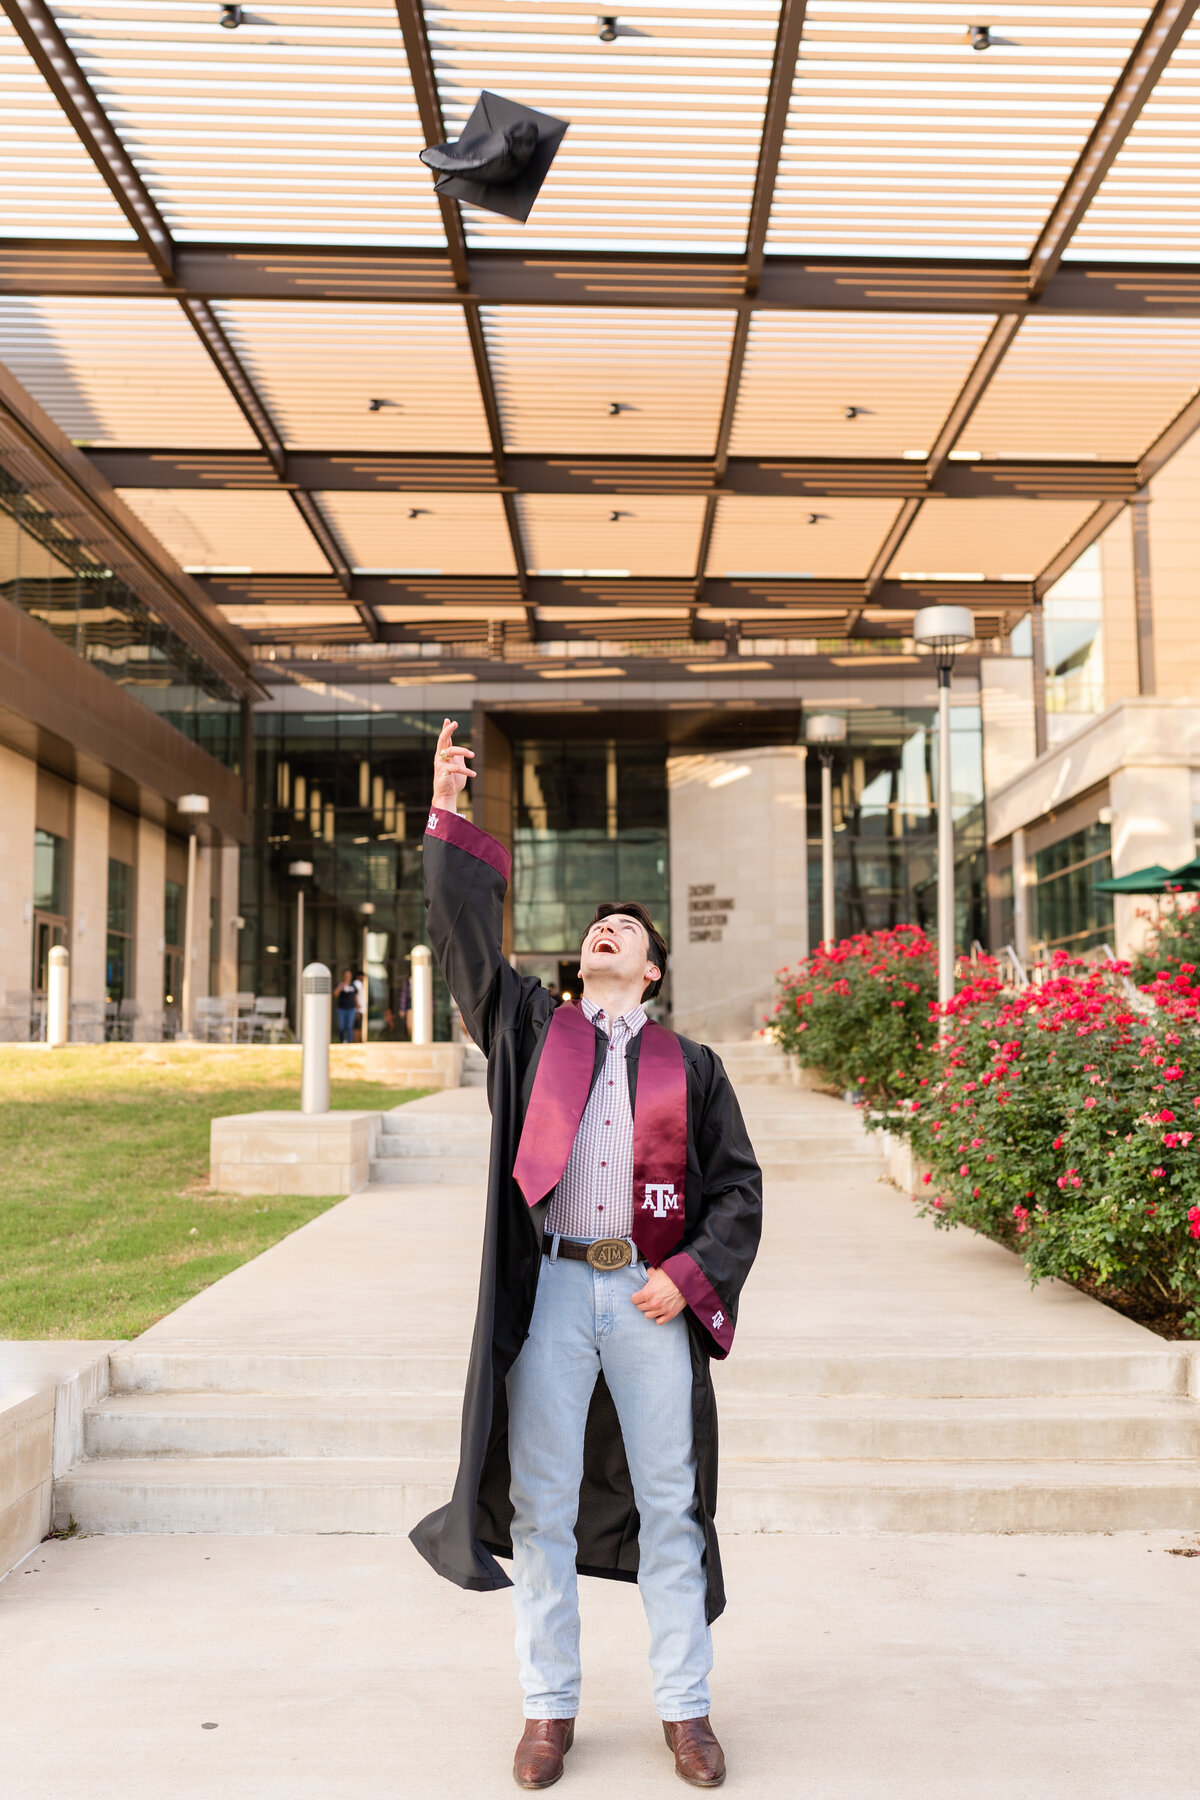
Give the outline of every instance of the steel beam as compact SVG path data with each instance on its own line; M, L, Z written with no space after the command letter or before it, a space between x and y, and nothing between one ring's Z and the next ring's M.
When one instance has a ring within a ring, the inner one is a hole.
M1039 298L1056 272L1066 249L1195 14L1199 0L1158 0L1056 203L1031 254L1028 290L1030 298Z
M112 125L74 55L46 0L0 0L8 19L43 76L83 146L126 217L155 272L166 281L174 280L174 248L171 236L154 199Z
M748 223L745 268L745 291L752 296L757 290L764 266L766 239L805 19L806 0L783 0L765 111L759 158Z
M96 448L86 451L90 461L116 488L259 489L277 485L312 491L461 493L466 492L640 496L722 493L811 500L862 497L906 498L938 495L957 498L1012 497L1062 499L1131 498L1143 483L1141 464L1085 462L943 462L935 481L927 483L925 465L916 461L842 458L798 460L732 457L718 486L714 458L515 456L505 458L505 482L500 480L493 457L472 454L288 453L279 478L268 455L255 451L181 451ZM1200 427L1199 400L1190 409L1193 430Z
M1056 554L1037 578L1035 584L1036 597L1040 600L1047 592L1073 565L1080 555L1094 543L1123 511L1126 501L1103 501L1079 529Z
M446 141L446 131L421 0L394 0L406 54L411 82L427 147ZM470 283L465 235L458 201L436 193L447 241L447 255L457 288L466 289ZM435 181L431 170L430 181Z
M1114 264L1084 261L1062 263L1036 300L1029 297L1027 264L957 263L937 258L881 260L872 258L812 259L768 255L753 305L764 310L926 311L960 315L1037 313L1085 317L1200 317L1200 265ZM217 244L174 246L176 290L198 299L463 304L446 250L412 247L346 248ZM745 297L745 262L731 257L550 252L538 255L474 247L469 254L470 295L485 305L647 306L732 311ZM162 278L144 248L106 240L0 239L0 293L152 297L162 293Z

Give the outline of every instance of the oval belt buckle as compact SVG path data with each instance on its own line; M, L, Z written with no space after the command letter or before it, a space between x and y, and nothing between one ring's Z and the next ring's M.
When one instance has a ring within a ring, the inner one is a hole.
M586 1259L589 1265L598 1270L607 1272L617 1270L631 1263L633 1259L633 1253L629 1241L619 1238L610 1238L595 1241L587 1246Z

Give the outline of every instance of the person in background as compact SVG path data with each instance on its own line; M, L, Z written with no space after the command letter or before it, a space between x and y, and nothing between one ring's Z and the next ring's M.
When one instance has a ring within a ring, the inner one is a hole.
M360 1028L358 1041L365 1041L365 1034L362 1030L365 1020L368 993L365 970L362 975L355 977L353 983L356 996L356 1004L357 1024ZM351 1041L356 1041L352 1035Z
M339 1044L353 1044L355 1020L358 1008L358 994L352 971L346 968L342 974L341 981L335 992L334 998Z

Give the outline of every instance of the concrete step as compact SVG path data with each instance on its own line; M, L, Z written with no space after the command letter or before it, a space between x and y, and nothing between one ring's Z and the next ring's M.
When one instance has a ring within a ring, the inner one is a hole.
M734 1396L885 1396L933 1399L1063 1398L1083 1395L1183 1397L1189 1392L1190 1358L1188 1349L1169 1346L1132 1349L1065 1349L1060 1345L1039 1349L985 1349L950 1353L913 1350L904 1345L842 1346L838 1351L802 1344L766 1345L748 1342L725 1361L712 1365L719 1404Z
M114 1459L80 1464L56 1483L54 1501L56 1528L66 1528L73 1519L85 1533L226 1533L249 1535L299 1532L405 1534L420 1517L449 1499L455 1472L454 1461L385 1459L351 1461L275 1458L180 1458Z
M1190 1399L1146 1399L1118 1402L1110 1398L915 1401L891 1398L784 1398L771 1402L737 1396L721 1406L721 1440L725 1456L782 1462L824 1460L873 1462L982 1460L1114 1462L1200 1459L1200 1404ZM114 1395L85 1412L84 1446L87 1457L453 1458L459 1446L458 1400L448 1396L340 1396L197 1394L169 1393Z
M1190 1350L1171 1346L1130 1349L986 1349L975 1352L914 1351L902 1345L866 1344L831 1350L822 1345L746 1342L726 1361L712 1365L721 1410L734 1398L755 1398L773 1405L782 1396L938 1399L1070 1398L1080 1396L1184 1397L1189 1392ZM258 1345L156 1344L142 1342L110 1352L111 1384L116 1393L202 1392L232 1394L420 1396L461 1394L468 1364L465 1345L363 1349L264 1348Z
M957 1463L778 1462L726 1457L722 1470L720 1524L725 1532L1014 1532L1194 1529L1200 1526L1200 1461L1107 1463L982 1461ZM455 1468L449 1459L156 1458L116 1459L81 1464L55 1484L55 1527L74 1521L86 1532L400 1533L449 1496Z
M371 1160L370 1167L370 1182L409 1185L486 1185L488 1166L487 1156L462 1155L448 1145L441 1154L390 1156L384 1155Z
M86 1457L380 1458L452 1458L457 1455L461 1433L458 1395L357 1395L331 1396L162 1392L112 1396L85 1412L84 1447Z
M421 1133L381 1133L376 1141L376 1154L380 1157L408 1157L423 1158L462 1157L471 1160L487 1159L490 1147L488 1134L472 1131L459 1133L451 1130L435 1131L427 1130Z
M109 1353L112 1389L124 1394L187 1391L194 1393L303 1395L307 1398L334 1395L388 1395L461 1396L467 1374L466 1347L367 1351L354 1350L264 1349L256 1345L215 1347L205 1344L175 1346L133 1345Z
M867 1464L851 1462L772 1463L729 1458L722 1466L719 1524L725 1532L954 1533L1110 1532L1120 1530L1193 1530L1200 1526L1200 1461L1113 1463L977 1461L973 1462Z

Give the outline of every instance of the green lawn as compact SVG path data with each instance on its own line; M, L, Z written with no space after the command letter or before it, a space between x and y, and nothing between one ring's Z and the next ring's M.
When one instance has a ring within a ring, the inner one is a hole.
M53 1051L0 1048L0 1338L129 1338L340 1199L217 1195L208 1190L209 1121L214 1115L299 1107L299 1058L295 1051L269 1048L229 1052L168 1046L110 1045ZM384 1110L421 1093L359 1080L333 1081L333 1108Z

